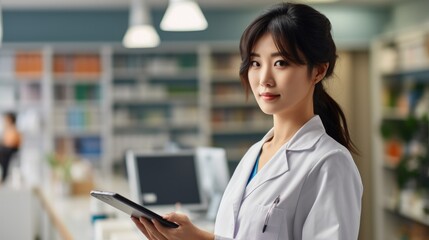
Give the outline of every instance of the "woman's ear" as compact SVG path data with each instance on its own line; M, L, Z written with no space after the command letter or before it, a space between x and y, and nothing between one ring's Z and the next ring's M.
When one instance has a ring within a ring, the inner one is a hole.
M322 80L323 80L326 74L327 70L329 66L329 63L318 64L314 69L315 71L315 75L313 79L314 80L314 84L316 84Z

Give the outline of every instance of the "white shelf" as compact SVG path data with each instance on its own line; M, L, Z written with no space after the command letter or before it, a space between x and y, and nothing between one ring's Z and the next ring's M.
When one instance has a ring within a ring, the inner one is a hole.
M220 101L215 101L212 105L213 108L233 108L252 107L257 107L259 106L255 103L257 102L249 102L233 100L234 101L227 101L224 100Z
M429 215L419 214L414 214L410 212L404 211L399 210L389 204L386 204L385 206L385 210L389 212L397 215L410 220L424 225L428 227L429 227Z
M213 84L224 83L229 83L234 84L232 83L241 84L241 82L239 76L238 70L237 69L237 73L232 74L234 73L216 72L218 71L213 72L213 78L212 82Z
M178 71L164 72L155 72L149 71L145 69L139 68L116 68L112 71L114 71L114 78L134 78L141 79L139 78L150 79L154 78L157 79L162 79L166 81L173 81L184 80L195 79L198 77L197 72L198 74L197 68L190 68Z
M101 104L101 100L55 100L55 111L68 111L68 109L66 108L73 107L78 107L84 110L92 108L92 109L96 109L100 108Z
M101 129L98 127L87 127L86 126L79 128L80 127L76 127L76 129L68 128L58 128L54 129L54 135L57 137L70 137L68 136L75 137L85 137L92 136L101 135Z
M191 131L198 130L198 123L178 124L163 123L162 120L159 124L145 123L145 124L122 126L114 126L115 133L116 132L130 133L135 132L137 133L142 132L148 132L153 131L166 132L174 130L183 131Z
M232 134L230 135L239 134L263 134L267 133L268 130L267 126L270 126L271 122L229 122L227 123L221 123L213 124L213 134L216 135L223 135Z
M130 99L124 100L126 99L114 100L114 105L178 105L182 104L187 105L195 105L199 104L196 101L196 97L180 96L177 96L168 98L167 97L158 99L142 99L138 98L134 99Z
M14 78L18 80L16 81L39 81L44 78L43 73L37 72L30 72L26 73L23 73L15 74Z
M429 74L429 65L425 65L427 66L419 66L415 68L410 68L398 69L394 71L390 72L384 72L383 71L382 76L387 78L394 77L404 76L413 75L418 75Z
M10 73L2 72L4 73L0 73L0 80L1 78L0 82L6 81L4 80L3 79L8 79L10 81L15 82L15 73Z
M54 73L53 76L54 80L52 81L55 83L99 83L101 77L101 73Z

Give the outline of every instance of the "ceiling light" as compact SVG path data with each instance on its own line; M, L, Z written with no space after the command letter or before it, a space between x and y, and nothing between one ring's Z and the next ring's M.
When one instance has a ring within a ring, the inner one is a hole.
M208 24L200 8L196 2L192 0L170 0L165 14L164 15L160 25L161 29L165 31L199 31L207 29Z
M151 21L148 9L145 0L132 0L130 7L129 27L123 39L123 45L128 48L146 48L155 47L159 45L160 39L156 31L151 23Z

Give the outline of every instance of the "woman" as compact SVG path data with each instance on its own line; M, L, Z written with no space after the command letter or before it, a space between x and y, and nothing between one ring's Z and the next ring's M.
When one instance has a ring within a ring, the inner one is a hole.
M20 134L17 129L15 124L16 120L16 116L13 112L8 112L4 114L4 129L2 139L0 146L0 165L2 170L0 183L5 181L8 174L9 164L11 160L13 155L17 152L20 146L21 142L21 138Z
M165 228L156 221L152 223L144 219L133 219L138 228L150 239L304 239L355 240L358 236L361 206L361 200L363 189L360 176L349 151L355 151L349 135L345 117L339 106L324 90L323 81L332 75L336 60L336 48L331 35L331 25L326 17L311 7L302 4L282 3L274 7L259 17L247 27L240 40L240 50L242 58L240 77L247 91L251 90L262 112L273 116L273 128L257 143L252 146L244 156L234 173L224 193L217 215L214 234L205 232L194 226L186 216L174 213L164 216L168 220L178 223L180 228L174 229Z

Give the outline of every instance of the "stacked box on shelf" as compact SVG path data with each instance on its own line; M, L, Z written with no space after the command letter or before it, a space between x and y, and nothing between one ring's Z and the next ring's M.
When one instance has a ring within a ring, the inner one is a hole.
M61 75L70 74L78 78L83 77L94 75L100 75L101 71L101 65L100 56L97 54L58 54L54 56L53 63L53 70L55 75Z
M39 104L42 98L41 80L37 81L39 82L32 81L25 83L26 84L22 83L19 84L18 97L20 101L20 105Z
M89 136L87 137L80 137L75 139L75 151L77 154L83 158L90 159L99 159L102 153L101 139L100 136Z
M42 76L43 68L43 61L42 56L40 52L26 52L20 51L22 52L16 52L15 57L15 73L16 77L21 78L39 78Z

